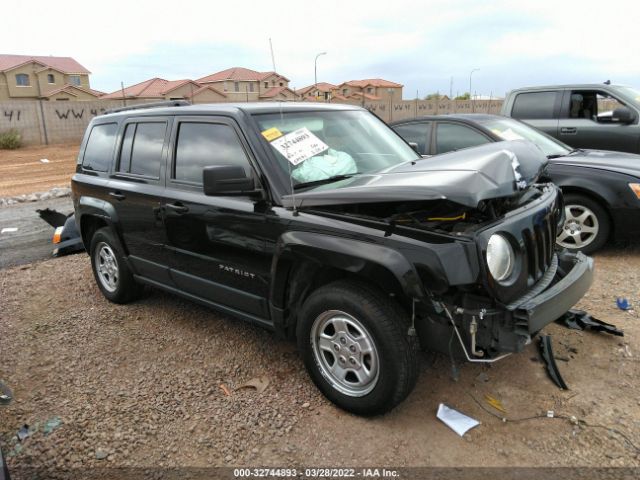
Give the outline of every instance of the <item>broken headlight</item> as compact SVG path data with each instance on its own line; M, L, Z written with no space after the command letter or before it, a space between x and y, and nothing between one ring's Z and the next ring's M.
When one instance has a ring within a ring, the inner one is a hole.
M494 279L498 281L503 281L509 277L513 271L515 260L515 255L512 247L509 241L503 236L499 234L493 234L490 238L487 247L486 258L489 271Z

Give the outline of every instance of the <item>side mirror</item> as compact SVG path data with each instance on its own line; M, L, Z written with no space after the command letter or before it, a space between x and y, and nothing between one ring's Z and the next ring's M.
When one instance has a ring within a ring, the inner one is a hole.
M211 166L203 168L203 188L205 195L209 196L224 195L236 195L253 193L255 189L255 183L253 177L247 176L243 167L234 165L220 165L218 166Z
M612 116L612 121L614 122L627 124L631 123L635 121L636 117L635 113L627 107L620 107L613 110Z
M420 154L418 143L414 142L408 142L409 146L417 153Z

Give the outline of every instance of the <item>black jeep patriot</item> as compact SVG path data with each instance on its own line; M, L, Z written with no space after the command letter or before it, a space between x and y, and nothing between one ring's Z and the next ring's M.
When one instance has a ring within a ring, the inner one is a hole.
M72 184L76 218L89 253L98 286L107 299L123 304L136 298L145 284L172 292L295 339L310 375L323 394L344 409L369 416L391 409L407 396L417 381L419 347L445 351L475 362L491 362L522 349L541 328L563 315L589 289L593 274L592 260L581 254L571 254L555 246L556 230L563 222L561 193L553 184L540 182L546 159L536 147L524 141L501 142L425 159L375 116L358 107L320 104L246 103L125 109L94 118L86 131Z

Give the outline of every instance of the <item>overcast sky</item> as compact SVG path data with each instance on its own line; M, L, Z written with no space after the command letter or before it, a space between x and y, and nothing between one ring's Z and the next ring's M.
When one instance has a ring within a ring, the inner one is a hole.
M282 0L203 2L113 0L97 2L90 0L71 5L55 5L48 1L33 0L3 7L0 53L72 56L92 72L91 86L112 93L124 81L125 86L156 76L168 79L196 78L237 65L262 71L273 69L268 40L272 39L277 71L291 79L290 87L300 88L314 83L314 57L318 52L328 52L318 60L318 80L339 83L344 80L380 77L404 84L405 99L437 91L448 94L453 76L453 93L468 91L470 70L480 68L473 75L472 89L479 94L503 96L508 89L527 85L576 82L601 82L606 80L640 87L640 56L638 52L640 16L640 1L543 0L517 1L361 0L311 2Z

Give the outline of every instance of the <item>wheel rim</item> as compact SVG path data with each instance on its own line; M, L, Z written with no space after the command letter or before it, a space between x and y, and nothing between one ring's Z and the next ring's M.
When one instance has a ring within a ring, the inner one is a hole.
M95 265L98 278L102 286L109 292L113 292L117 289L119 277L118 264L114 253L112 249L108 244L102 242L97 245L95 252Z
M582 205L574 204L565 206L565 221L562 230L557 238L557 243L565 248L579 249L583 248L591 244L597 236L599 231L599 223L596 214L590 209Z
M376 386L379 374L379 356L372 337L362 323L352 316L342 311L332 310L323 313L316 318L311 329L310 340L313 350L314 359L322 374L336 390L348 396L359 397L366 395Z

